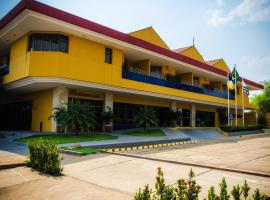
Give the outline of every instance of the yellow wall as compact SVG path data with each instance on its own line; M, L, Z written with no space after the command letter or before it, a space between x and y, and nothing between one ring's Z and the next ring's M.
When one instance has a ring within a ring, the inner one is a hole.
M191 47L186 49L180 52L179 54L184 55L193 59L197 60L201 62L205 62L205 61L202 56L196 48L197 47L193 46Z
M166 49L170 49L169 48L167 45L161 38L153 28L154 27L149 27L147 28L130 33L128 34L130 35L143 40L156 45Z
M44 123L43 124L43 131L48 132L52 131L51 130L52 123L52 119L48 120L48 119L52 114L52 108L53 102L52 104L53 98L53 90L51 89L49 90L47 90L35 93L31 95L32 100L33 98L32 117L32 130L35 131L39 131L40 129L40 122Z
M228 66L223 59L221 59L212 66L222 70L227 72L230 73L230 70Z
M25 76L46 77L60 77L109 85L130 89L134 89L149 92L165 94L179 97L204 101L210 103L217 103L227 105L227 99L220 98L186 91L163 87L145 83L124 79L122 77L122 68L124 53L118 49L113 48L113 55L112 64L108 64L104 63L104 56L105 46L101 44L81 38L69 35L69 53L55 52L42 52L36 51L28 52L26 51L27 43L26 37L24 37L13 44L11 50L11 73L4 78L4 82L7 83ZM192 83L193 79L193 74L191 73L181 74L181 78ZM165 71L171 73L175 73L174 69L171 66ZM241 102L240 97L237 101ZM231 101L231 105L233 105L233 101Z
M218 82L211 82L210 85L217 89L222 90L223 89L222 86L222 82L220 81L216 81Z
M133 63L132 66L135 67L139 68L145 71L149 74L150 74L150 60L148 59L146 60L138 61Z
M9 74L3 77L3 83L5 83L20 79L25 77L29 75L29 71L28 64L29 58L26 53L27 49L27 36L24 36L16 41L11 45L10 54L10 65Z
M113 96L113 100L114 102L127 103L133 104L146 105L154 106L165 107L170 107L171 105L171 103L169 101L159 100L151 98L146 98L135 96L129 96L119 95L115 95Z
M6 98L2 101L0 101L1 104L6 104L16 102L32 100L33 101L32 108L32 121L31 130L34 131L39 131L40 129L40 122L44 123L43 124L43 131L48 132L52 131L51 130L51 118L49 121L48 119L52 114L53 89L48 89L50 90L45 90L38 92L23 95L17 96L10 96Z
M170 66L162 66L162 75L166 76L167 75L175 76L176 75L176 71L175 68L174 68Z
M180 74L181 80L188 82L192 84L193 84L193 73L191 72L189 73Z

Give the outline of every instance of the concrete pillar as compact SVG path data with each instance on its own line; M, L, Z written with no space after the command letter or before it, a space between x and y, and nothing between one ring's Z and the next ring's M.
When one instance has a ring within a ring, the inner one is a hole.
M104 106L103 110L106 112L107 111L113 111L113 94L111 93L105 93L104 102Z
M191 126L194 127L196 126L196 105L194 104L192 104L191 109Z
M53 89L53 98L52 113L53 115L54 109L54 108L62 106L66 106L66 103L68 103L68 88L64 87L57 87ZM55 121L53 119L52 121L52 126L51 130L52 132L56 132L57 128L56 130L57 125Z
M171 110L176 111L177 109L177 107L176 102L172 102L171 105Z

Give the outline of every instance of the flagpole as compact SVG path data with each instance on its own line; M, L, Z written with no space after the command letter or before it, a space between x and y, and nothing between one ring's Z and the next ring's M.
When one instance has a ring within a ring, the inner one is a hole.
M243 76L242 78L242 125L244 126L245 125L244 114L244 96L243 83Z
M237 124L238 119L237 114L237 83L236 68L236 64L235 67L235 113L236 127L238 123Z

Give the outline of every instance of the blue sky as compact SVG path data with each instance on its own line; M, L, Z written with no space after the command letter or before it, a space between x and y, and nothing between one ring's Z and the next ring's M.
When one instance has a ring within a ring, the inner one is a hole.
M195 37L195 45L206 60L218 58L222 57L231 68L236 64L240 75L258 82L270 79L270 0L207 0L201 1L191 0L187 1L179 0L116 0L112 1L104 0L41 0L39 1L93 21L126 33L146 27L153 26L168 45L173 49L186 46L191 45L193 36ZM0 16L1 18L14 6L20 1L16 0L0 0Z

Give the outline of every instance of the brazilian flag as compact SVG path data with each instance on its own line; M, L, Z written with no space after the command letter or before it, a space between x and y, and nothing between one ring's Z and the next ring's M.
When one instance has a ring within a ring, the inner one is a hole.
M241 80L239 74L236 69L236 67L234 67L232 73L231 72L232 78L232 80L234 84L236 84L238 80L239 82Z

